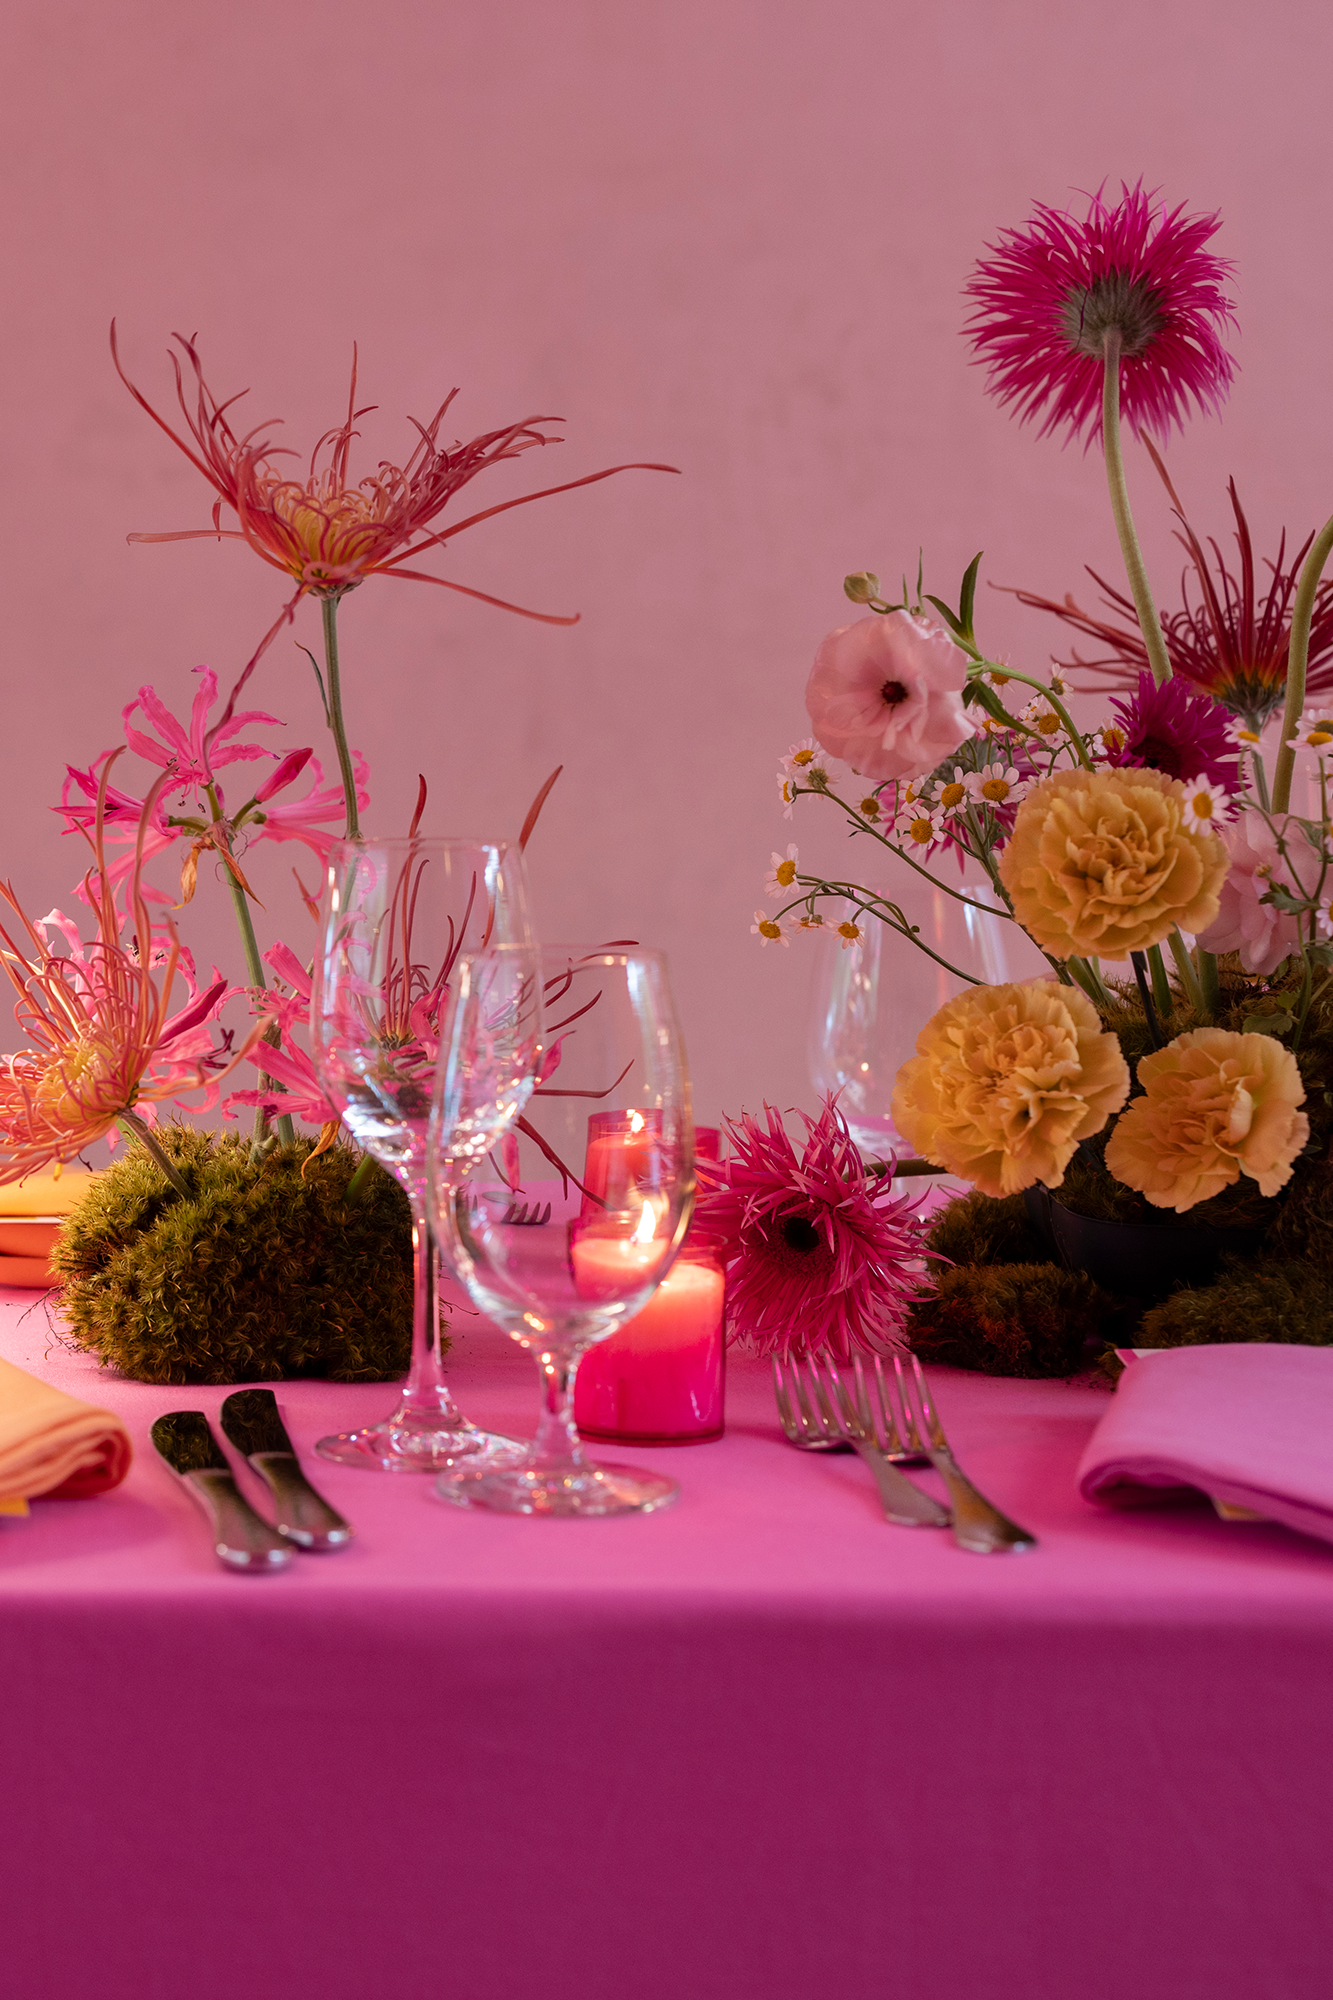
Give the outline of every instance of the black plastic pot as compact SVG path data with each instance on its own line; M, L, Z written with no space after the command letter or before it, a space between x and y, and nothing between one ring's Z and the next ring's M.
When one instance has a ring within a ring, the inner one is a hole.
M1068 1268L1083 1271L1106 1290L1155 1303L1182 1286L1201 1287L1214 1282L1224 1253L1253 1254L1262 1242L1261 1230L1220 1230L1184 1223L1134 1223L1090 1218L1066 1208L1040 1184L1024 1191L1026 1210L1051 1256Z

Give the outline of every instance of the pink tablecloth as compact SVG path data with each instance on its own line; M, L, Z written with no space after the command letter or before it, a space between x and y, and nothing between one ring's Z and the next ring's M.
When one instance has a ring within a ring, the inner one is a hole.
M170 1407L219 1408L222 1390L160 1391L109 1381L57 1346L30 1293L0 1310L0 1351L127 1416L140 1454L127 1485L98 1502L37 1502L30 1521L0 1523L0 1781L5 1831L0 1960L14 2000L339 2000L395 1994L577 2000L1124 2000L1295 2000L1326 1991L1333 1952L1333 1550L1274 1526L1225 1526L1202 1507L1116 1517L1077 1498L1073 1472L1105 1395L1084 1387L938 1377L941 1409L977 1482L1043 1538L1029 1557L977 1559L937 1534L888 1529L857 1461L800 1457L781 1442L763 1369L732 1368L729 1434L721 1444L646 1455L682 1480L679 1506L653 1519L577 1524L472 1517L443 1508L423 1482L324 1468L318 1478L362 1531L355 1549L262 1581L223 1575L209 1555L201 1518L156 1462L146 1439L152 1417ZM535 1375L497 1335L463 1340L452 1375L470 1414L499 1426L531 1428ZM279 1393L298 1445L383 1407L386 1391L303 1383Z

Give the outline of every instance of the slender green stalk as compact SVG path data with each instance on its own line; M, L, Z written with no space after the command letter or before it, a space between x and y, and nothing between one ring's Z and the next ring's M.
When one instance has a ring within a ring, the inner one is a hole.
M1160 944L1148 947L1146 958L1151 975L1153 994L1159 1014L1164 1018L1168 1018L1173 1010L1170 987L1161 950Z
M190 1199L191 1190L146 1123L137 1113L127 1109L119 1113L116 1121L126 1136L132 1136L140 1141L153 1159L174 1191L183 1198Z
M1291 786L1295 763L1294 737L1304 707L1310 635L1314 607L1321 575L1333 548L1333 521L1332 517L1316 537L1303 566L1294 602L1289 640L1286 697L1273 791L1273 812L1285 814L1289 809Z
M1165 1046L1165 1037L1162 1032L1150 987L1144 953L1140 951L1131 951L1130 957L1151 1040L1155 1050Z
M360 835L355 779L343 718L337 631L338 596L330 595L321 599L321 606L326 665L329 720L337 751L344 794L346 818L345 832L347 839L359 839Z
M1202 1001L1202 1011L1214 1020L1220 1010L1220 992L1217 959L1215 954L1200 947L1196 948L1198 975Z
M350 1178L343 1198L349 1206L360 1200L364 1194L377 1164L372 1154L365 1152Z
M251 986L267 991L264 968L244 891L230 868L223 868L236 915ZM268 1135L269 1115L262 1107L257 1107L252 1134L252 1150L263 1147ZM276 1120L279 1142L284 1145L293 1145L295 1136L291 1115L284 1114ZM222 816L215 789L210 785L207 789L216 824ZM276 1021L265 1032L264 1039L272 1046L278 1046L279 1032ZM283 1085L271 1079L274 1089L283 1090Z
M1112 510L1133 599L1153 676L1159 686L1171 679L1171 669L1159 617L1156 609L1130 508L1121 445L1119 394L1121 334L1114 326L1104 332L1103 443Z
M1206 1012L1200 977L1178 928L1172 931L1167 940L1189 1003L1199 1012Z

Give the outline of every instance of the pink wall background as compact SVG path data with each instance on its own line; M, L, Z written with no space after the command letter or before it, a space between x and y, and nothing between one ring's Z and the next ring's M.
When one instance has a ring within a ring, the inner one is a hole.
M551 765L567 766L532 851L541 925L548 935L636 935L671 952L702 1112L813 1100L802 1059L809 965L748 935L770 849L791 837L776 811L774 760L803 729L802 686L816 642L848 614L839 581L854 566L895 574L926 550L928 586L952 594L965 561L984 546L983 576L1059 594L1117 559L1098 459L1036 441L988 405L960 338L960 289L985 238L1045 201L1125 175L1225 215L1220 247L1236 260L1242 373L1223 422L1197 421L1170 461L1199 526L1226 532L1224 481L1235 470L1262 545L1322 521L1333 503L1327 110L1333 15L1319 0L1128 0L1112 13L1063 1L679 0L668 10L607 1L230 0L224 9L135 0L9 0L0 62L4 393L0 400L4 741L0 866L35 914L63 900L81 863L51 815L64 760L84 762L117 738L119 711L143 679L182 699L197 661L233 675L281 604L281 579L235 545L127 548L127 531L207 524L203 485L118 386L106 350L112 313L139 384L165 397L167 334L197 330L214 388L252 387L253 419L279 414L299 447L341 415L352 339L360 342L368 457L400 457L409 413L426 418L455 383L460 436L543 411L567 418L567 445L488 477L487 500L624 458L666 459L685 476L634 475L488 524L456 544L442 573L536 606L585 614L568 633L531 625L438 590L373 581L344 606L343 633L351 735L372 760L371 830L400 830L424 768L434 832L513 830ZM253 693L328 761L307 665L285 637L262 667ZM224 892L204 874L184 929L201 954L236 964ZM984 596L992 646L1044 661L1054 635L1007 598ZM1136 448L1130 475L1162 596L1176 573L1166 514ZM268 933L307 940L280 848L255 869ZM845 847L811 819L794 833L835 866ZM304 608L296 637L317 647L318 613Z

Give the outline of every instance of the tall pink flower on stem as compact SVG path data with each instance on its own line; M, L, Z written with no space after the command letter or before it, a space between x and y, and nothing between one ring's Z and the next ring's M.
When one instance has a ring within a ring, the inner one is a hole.
M1041 435L1059 429L1103 442L1113 511L1149 665L1160 683L1172 673L1129 507L1120 438L1121 405L1132 424L1165 438L1191 407L1219 410L1234 375L1234 363L1222 344L1221 329L1235 318L1224 288L1232 267L1207 248L1220 223L1216 215L1189 217L1181 205L1168 212L1139 182L1113 206L1093 194L1083 219L1039 204L1025 229L1004 231L979 264L966 290L975 303L968 332L976 360L988 368L988 389L1024 421L1042 418Z
M266 438L267 422L242 435L234 430L229 416L239 397L219 403L207 387L194 343L174 335L181 352L172 356L181 429L172 427L129 380L120 364L113 322L110 339L115 368L135 400L214 488L213 527L134 535L136 542L228 537L244 542L297 587L242 672L213 736L230 723L237 698L262 654L307 594L321 600L328 685L323 690L343 781L347 837L359 837L355 776L344 727L336 616L339 600L373 574L427 582L550 624L573 624L577 617L537 613L456 582L405 565L444 546L465 530L514 507L590 484L631 468L676 472L673 466L637 463L612 467L486 508L437 531L433 524L456 494L484 470L534 448L561 442L538 428L559 419L532 417L448 448L440 442L440 428L456 393L452 391L426 425L413 420L418 440L402 467L384 462L353 484L349 460L358 419L375 406L357 406L357 366L354 348L347 418L318 438L304 476L292 476L273 461L298 455ZM221 527L224 505L236 516L236 528Z
M889 1175L877 1180L869 1174L832 1096L817 1120L800 1111L807 1135L799 1157L778 1111L766 1106L763 1124L746 1113L727 1123L731 1156L724 1164L697 1163L702 1189L697 1218L726 1241L728 1262L727 1309L729 1335L761 1354L823 1354L847 1362L856 1351L883 1352L902 1346L907 1310L924 1288L924 1232L911 1197L893 1198Z
M254 994L263 1026L277 1026L278 1042L258 1038L247 1050L248 1058L270 1082L265 1088L233 1091L224 1110L229 1117L234 1103L254 1106L271 1116L294 1116L321 1128L318 1143L302 1169L303 1179L310 1160L332 1147L340 1126L340 1113L328 1098L310 1056L297 1031L309 1031L312 990L311 976L287 945L280 943L264 954L266 961L289 992L267 990Z
M215 1047L206 1029L228 997L226 982L217 977L202 995L189 984L188 1004L173 1014L169 998L184 957L169 919L155 938L140 882L144 843L163 778L149 795L127 893L130 940L126 944L105 859L104 812L113 755L104 766L91 837L95 860L85 888L97 919L97 939L84 949L72 924L58 913L38 924L27 918L9 883L0 886L13 917L0 925L5 970L20 997L14 1013L31 1047L0 1059L0 1182L16 1181L53 1164L66 1162L117 1126L140 1139L179 1194L189 1189L148 1128L157 1104L203 1090L210 1106L221 1082L247 1051L248 1044L229 1058ZM54 949L53 929L71 946L67 954Z

